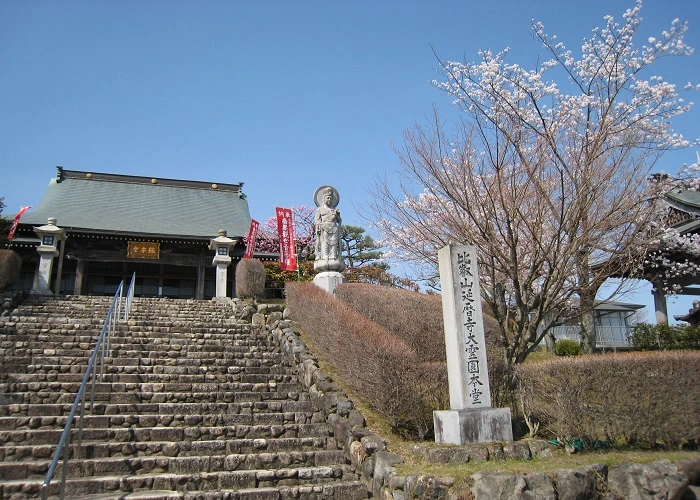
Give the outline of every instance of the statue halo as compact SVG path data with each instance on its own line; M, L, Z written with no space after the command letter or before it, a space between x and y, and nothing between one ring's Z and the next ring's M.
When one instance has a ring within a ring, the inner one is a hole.
M323 206L323 200L326 190L331 190L331 201L329 205L331 208L335 208L338 204L340 199L338 191L334 187L327 185L325 185L320 187L315 191L314 196L314 200L317 207Z

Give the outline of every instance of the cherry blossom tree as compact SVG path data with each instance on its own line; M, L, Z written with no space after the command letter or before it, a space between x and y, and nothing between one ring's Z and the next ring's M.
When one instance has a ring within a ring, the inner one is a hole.
M700 274L700 234L691 231L681 232L676 226L694 220L698 215L677 209L669 200L669 195L659 198L656 207L656 218L650 226L651 239L645 250L644 260L639 265L638 275L643 276L654 284L655 295L673 295L684 292L684 284L693 283ZM658 185L657 190L665 193L689 191L700 191L700 154L698 154L698 162L688 165L683 165L676 176L662 174L654 175L652 181ZM666 314L663 310L661 316ZM659 319L657 310L657 322Z
M397 256L421 268L428 279L436 277L437 249L451 242L475 245L479 251L482 295L500 325L500 340L509 366L522 361L550 330L575 310L580 318L584 351L590 352L596 348L592 314L596 292L609 275L626 275L639 265L640 249L649 243L648 229L660 192L645 180L664 151L686 147L691 143L671 129L671 119L690 110L676 86L648 72L659 58L693 53L683 40L687 25L676 20L657 38L650 38L639 48L633 43L640 27L641 1L625 12L621 25L607 15L603 29L595 28L577 55L546 33L542 24L533 22L533 35L551 58L531 71L506 61L508 50L496 54L483 50L480 63L441 61L441 78L433 84L452 97L462 116L454 131L448 130L436 110L428 124L405 132L403 146L395 148L402 165L398 192L386 179L376 181L374 207L383 243ZM689 84L682 91L694 91Z
M305 248L309 249L313 249L315 236L314 227L314 208L304 205L297 207L291 207L294 221L294 231L297 247L301 249ZM256 246L256 251L271 253L278 253L280 250L276 216L273 216L266 220L259 231Z

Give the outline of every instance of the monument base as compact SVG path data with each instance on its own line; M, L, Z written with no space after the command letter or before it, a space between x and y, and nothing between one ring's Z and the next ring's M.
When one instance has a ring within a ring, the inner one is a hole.
M344 270L345 265L342 259L338 258L332 259L318 259L314 261L314 270L317 272L333 272L331 271L339 272Z
M461 445L494 442L505 442L513 440L510 408L483 408L434 411L435 443Z
M342 274L340 272L332 271L322 272L318 274L314 277L313 282L315 284L326 291L330 294L333 295L337 286L342 283L346 281Z

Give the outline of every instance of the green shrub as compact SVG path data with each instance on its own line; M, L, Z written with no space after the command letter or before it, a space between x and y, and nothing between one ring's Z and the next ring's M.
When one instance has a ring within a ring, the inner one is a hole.
M549 361L519 365L516 369L523 399L526 403L525 414L541 423L540 430L564 441L580 438L592 444L601 439L611 443L626 442L656 446L661 443L671 447L700 437L700 353L695 351L665 351L667 352L625 353L556 358Z
M262 262L257 259L241 259L236 266L235 279L236 296L240 298L251 298L256 299L264 295L265 289L265 278L266 280L265 268Z
M574 340L568 339L563 339L557 341L555 345L555 354L558 356L579 356L582 352L580 343Z
M16 283L20 276L22 260L19 254L11 250L0 249L0 291L10 287L15 283Z
M640 351L688 349L693 350L700 350L700 326L659 324L639 323L633 327L629 340L635 349Z

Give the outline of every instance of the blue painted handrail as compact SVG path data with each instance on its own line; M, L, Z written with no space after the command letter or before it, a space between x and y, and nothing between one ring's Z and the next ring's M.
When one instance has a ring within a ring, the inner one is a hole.
M94 390L99 366L99 377L102 382L104 367L104 358L108 354L112 335L121 316L122 301L124 304L123 318L125 322L128 318L134 293L135 272L132 276L130 285L125 298L123 294L124 281L120 283L111 303L93 352L90 359L61 436L45 479L41 489L41 496L44 500L48 497L49 487L60 458L63 454L62 465L62 473L60 491L60 499L64 498L65 493L66 473L68 466L71 432L76 414L80 410L78 421L79 425L78 440L76 448L76 459L80 459L80 451L82 442L83 422L85 411L85 401L88 384L90 384L90 411L92 415L94 404Z

